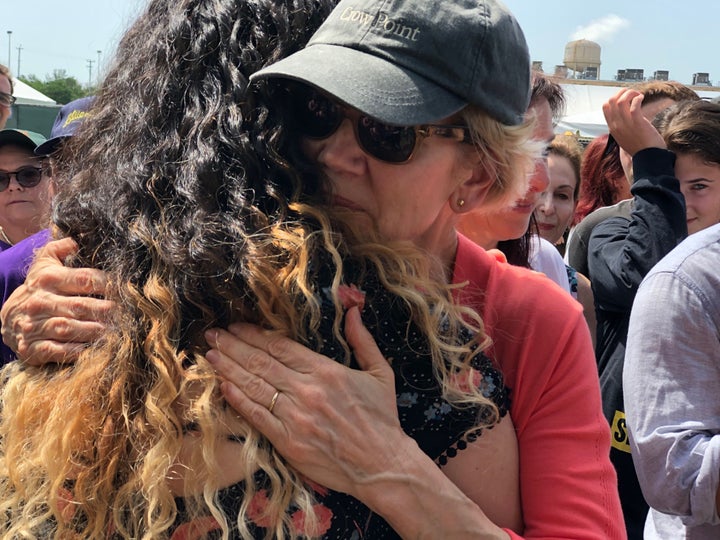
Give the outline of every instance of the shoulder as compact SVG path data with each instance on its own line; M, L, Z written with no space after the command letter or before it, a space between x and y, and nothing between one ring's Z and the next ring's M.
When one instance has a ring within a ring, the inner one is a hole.
M654 266L641 284L640 291L649 288L648 284L663 275L666 279L669 274L675 281L680 282L702 294L708 294L714 297L720 296L716 291L720 290L720 274L717 270L720 265L720 223L687 237Z
M633 207L633 199L626 199L613 205L599 208L587 215L575 228L575 234L579 237L587 240L590 236L594 228L602 222L610 218L617 217L629 217Z
M457 298L461 303L472 306L480 312L486 322L495 325L516 324L519 331L529 323L535 327L549 326L575 318L581 311L579 304L565 291L538 272L505 263L490 255L467 238L460 236L454 271L453 282L458 285Z
M569 282L565 264L558 250L548 241L538 236L532 238L529 258L532 269L544 274L564 290L570 292Z

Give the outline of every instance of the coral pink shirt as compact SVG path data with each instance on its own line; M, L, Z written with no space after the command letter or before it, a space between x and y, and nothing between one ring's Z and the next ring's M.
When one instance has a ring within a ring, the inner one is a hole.
M513 539L574 539L613 540L626 538L615 472L609 459L610 445L609 427L602 413L597 367L588 329L579 303L541 274L501 262L465 237L460 235L452 283L469 283L457 293L457 301L474 308L480 313L494 345L486 353L497 362L510 389L511 416L517 431L519 449L521 493L525 528L523 537L507 531Z

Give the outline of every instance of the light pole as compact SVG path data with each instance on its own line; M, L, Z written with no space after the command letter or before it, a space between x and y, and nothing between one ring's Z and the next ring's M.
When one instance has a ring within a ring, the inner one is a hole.
M88 73L88 88L92 86L92 70L93 60L89 59L87 59Z
M97 62L96 67L97 83L99 87L100 81L100 72L101 54L101 50L97 50Z
M7 67L10 68L11 66L11 39L12 31L8 29L7 33L8 37L8 56Z
M21 52L23 48L21 44L20 46L17 47L18 54L17 59L17 70L16 77L19 78L21 74Z

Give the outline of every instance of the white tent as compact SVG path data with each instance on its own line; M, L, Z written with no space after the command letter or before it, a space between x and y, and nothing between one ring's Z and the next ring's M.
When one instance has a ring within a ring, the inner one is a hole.
M41 93L20 80L13 78L13 95L16 99L16 105L54 106L57 106L57 102Z
M556 133L563 133L567 131L578 133L582 137L592 138L608 132L608 130L602 110L602 105L620 90L622 86L565 83L561 84L566 96L566 114L556 127ZM711 98L720 96L720 91L700 90L695 87L696 92L702 97Z

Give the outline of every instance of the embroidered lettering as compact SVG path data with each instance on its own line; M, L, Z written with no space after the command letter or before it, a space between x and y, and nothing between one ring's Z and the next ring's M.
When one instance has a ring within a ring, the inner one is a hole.
M89 113L84 111L73 111L66 119L63 125L63 127L65 127L71 123L82 119L89 115Z
M419 27L413 28L397 22L389 18L386 13L380 13L378 21L378 25L381 25L386 32L395 34L402 38L417 41L417 36L420 31Z
M629 453L631 452L625 415L623 411L616 411L611 428L612 432L611 442L611 446L617 450Z
M386 33L393 34L403 39L414 41L418 41L418 36L420 32L420 27L415 27L409 26L397 20L391 19L387 13L379 13L377 18L371 14L363 11L348 7L343 10L340 16L341 20L358 24L360 26L372 26L380 28Z
M371 25L374 17L369 13L353 9L349 7L344 9L341 15L340 19L352 22L358 22L360 26Z

